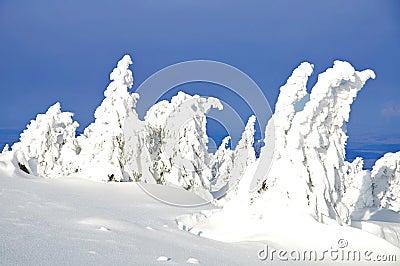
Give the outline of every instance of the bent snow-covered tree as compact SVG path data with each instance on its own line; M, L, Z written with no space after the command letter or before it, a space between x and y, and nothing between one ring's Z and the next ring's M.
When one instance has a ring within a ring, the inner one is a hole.
M348 62L334 61L334 67L319 75L317 83L313 88L309 96L306 90L306 82L314 67L308 63L301 64L293 73L281 90L276 106L275 113L272 118L274 123L270 123L267 127L275 124L276 146L276 157L271 169L260 190L262 201L271 201L276 202L278 198L282 204L296 208L310 214L316 219L323 222L325 217L335 219L340 223L349 221L349 211L342 201L344 186L344 178L343 167L345 163L346 124L349 118L350 106L359 91L367 80L375 77L372 70L356 71Z

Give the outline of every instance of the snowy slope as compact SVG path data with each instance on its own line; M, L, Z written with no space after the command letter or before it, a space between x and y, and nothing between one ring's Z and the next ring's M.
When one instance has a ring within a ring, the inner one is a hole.
M201 212L203 217L209 215L212 206L189 208L170 206L155 200L142 191L136 183L96 183L79 178L46 179L29 176L21 172L12 175L0 169L0 199L1 203L0 222L1 247L0 251L1 265L188 265L192 264L209 265L287 265L287 261L273 260L258 260L258 254L267 244L269 249L283 248L287 250L299 248L336 250L337 241L343 238L349 243L349 248L373 250L374 254L396 255L400 258L399 250L378 237L348 227L330 226L304 220L293 213L282 216L271 213L269 222L265 224L252 224L261 233L251 236L258 241L233 243L222 243L180 230L175 221L176 217L187 217ZM225 234L225 241L235 241L229 238L229 231L233 229L244 234L248 234L250 227L234 227L240 224L233 222L233 226L200 232L197 226L197 234L221 240L221 236ZM185 198L186 202L196 202L200 199L190 192L148 184L153 188L178 197ZM220 217L220 219L242 219L239 212L236 217ZM309 265L309 262L299 261L293 265ZM326 260L323 265L332 265L338 263ZM320 260L313 265L322 265ZM397 265L394 263L388 263L384 265ZM361 265L369 265L363 261Z
M1 204L0 219L0 265L162 265L166 262L156 260L163 256L169 258L168 265L184 264L189 265L188 260L193 263L197 261L202 265L255 265L260 262L257 258L257 250L263 246L257 243L249 243L227 244L199 237L180 230L176 226L175 217L208 208L186 208L169 206L155 200L142 191L136 183L99 183L73 178L46 179L29 176L23 173L10 176L0 169L0 200ZM185 198L186 202L195 202L200 199L189 192L174 189L164 191Z

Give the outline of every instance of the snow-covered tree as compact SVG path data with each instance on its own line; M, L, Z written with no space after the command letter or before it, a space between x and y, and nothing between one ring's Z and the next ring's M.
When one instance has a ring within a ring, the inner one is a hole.
M75 138L75 134L78 123L72 120L73 114L68 112L61 112L60 104L56 103L48 109L45 114L38 114L35 120L30 123L20 136L20 141L16 143L12 146L12 152L14 152L20 168L34 175L46 177L54 177L65 176L76 172L74 160L79 149Z
M154 105L147 113L145 118L146 128L146 147L149 152L150 160L149 168L155 180L159 183L168 183L181 186L186 189L199 188L203 188L210 189L211 170L210 165L211 158L207 150L208 137L206 134L206 115L211 108L217 108L222 109L222 104L216 99L212 97L204 98L197 95L191 96L180 91L176 96L172 97L171 101L162 101Z
M139 95L135 93L129 93L127 88L131 88L133 84L133 78L132 73L128 68L133 63L129 55L125 55L118 63L110 75L111 82L108 86L104 93L105 98L95 112L95 122L90 125L84 130L84 134L78 137L78 141L81 148L79 156L80 173L86 177L101 181L121 181L128 180L132 177L128 174L127 163L131 158L127 158L124 153L125 140L124 136L125 122L128 117L138 117L134 109Z
M373 187L372 185L371 172L367 170L363 170L363 165L364 163L362 158L358 157L351 163L345 161L342 169L343 175L343 189L342 193L343 195L341 201L347 209L350 214L357 214L357 211L361 211L367 208L372 207L374 203L372 191Z
M323 222L325 217L335 219L339 222L349 222L349 213L342 201L344 190L344 181L345 176L342 169L345 163L346 124L349 118L350 106L360 89L369 78L374 78L374 74L371 70L357 71L347 62L335 61L333 67L318 76L318 80L310 95L307 94L305 85L308 77L312 71L312 64L304 63L300 65L282 88L276 106L273 122L268 124L275 127L276 157L268 176L263 182L262 189L259 190L265 201L276 201L279 197L279 202L310 214L316 219Z
M229 141L232 139L229 135L222 140L221 144L213 156L212 161L211 167L212 173L212 184L214 189L218 189L225 185L228 181L232 179L233 157L233 152L229 146Z
M384 156L377 160L372 170L372 175L374 187L373 188L373 194L375 198L375 203L378 207L390 209L395 211L400 212L400 152L395 153L386 153Z
M233 153L233 163L232 174L234 178L233 182L236 182L243 174L246 169L250 164L254 163L256 159L254 147L253 148L254 140L254 136L255 130L254 126L255 124L256 118L253 114L248 120L241 138L236 147Z
M249 172L249 168L253 166L256 161L255 151L253 146L254 142L254 135L255 131L254 126L256 118L253 114L248 120L241 138L233 151L227 146L230 137L229 136L224 139L213 157L213 176L214 180L212 188L213 191L218 191L216 194L219 199L223 197L223 201L218 204L224 204L224 202L228 201L237 196L238 186L242 182L242 178L246 172Z

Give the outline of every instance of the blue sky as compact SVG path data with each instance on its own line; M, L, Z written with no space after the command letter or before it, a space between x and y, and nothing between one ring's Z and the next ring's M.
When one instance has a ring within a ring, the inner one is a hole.
M353 106L349 128L350 142L373 142L390 135L392 142L400 143L400 86L398 81L400 56L400 1L227 1L191 0L107 1L47 0L27 1L1 0L0 5L0 74L1 80L0 129L23 129L28 122L55 102L60 100L63 110L74 112L81 129L93 121L93 114L103 97L103 92L108 83L108 76L117 61L125 53L131 54L134 61L133 69L135 81L134 89L153 73L169 65L187 60L204 59L220 61L234 66L248 74L262 89L273 109L278 94L278 90L296 66L304 60L315 64L315 73L310 82L310 86L315 82L317 74L331 66L335 59L350 61L356 69L372 68L376 73L378 78L368 82Z

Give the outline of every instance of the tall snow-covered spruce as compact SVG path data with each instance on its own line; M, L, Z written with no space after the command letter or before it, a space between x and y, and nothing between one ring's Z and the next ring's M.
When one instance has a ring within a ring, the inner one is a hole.
M125 119L129 117L137 117L137 113L134 109L139 95L135 93L129 93L127 88L131 88L133 84L133 78L132 73L128 68L133 63L129 55L125 55L118 63L110 75L111 82L108 86L104 93L105 98L95 112L95 122L90 125L84 130L84 134L78 137L78 142L81 149L78 159L80 168L79 169L80 175L99 181L126 181L131 178L126 168L127 162L131 158L126 158L124 151L125 140L124 135Z

